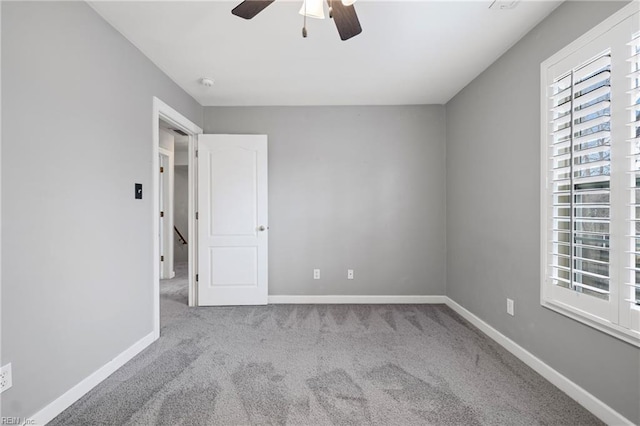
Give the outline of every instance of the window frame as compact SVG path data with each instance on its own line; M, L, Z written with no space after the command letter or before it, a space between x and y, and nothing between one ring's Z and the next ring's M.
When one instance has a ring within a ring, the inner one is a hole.
M552 186L549 180L550 165L549 148L549 137L550 129L549 110L550 98L549 89L554 79L551 75L554 66L568 60L572 67L576 67L589 58L589 52L605 47L607 34L631 17L640 12L640 2L632 2L540 64L541 95L540 102L540 147L541 151L540 220L540 298L542 306L620 339L640 348L640 306L625 302L624 291L630 256L624 256L625 248L629 244L625 240L625 226L628 226L628 217L614 219L612 214L610 236L611 244L618 247L611 250L609 300L603 304L603 300L552 284L549 278L549 248L550 244L549 213L552 208L550 193ZM626 157L615 160L612 148L611 168L616 171L611 175L611 207L615 206L622 211L625 206L621 193L628 190L622 188L627 170L624 164L630 162ZM611 110L611 120L622 121L623 128L628 129L626 109L628 101L617 98L617 108ZM616 90L612 74L611 93L612 99L620 89ZM612 128L612 146L613 148L615 128ZM617 193L614 199L614 185L618 186ZM618 176L617 185L614 181L614 173ZM626 144L626 136L619 143ZM611 125L620 129L620 123ZM627 73L617 72L625 77ZM625 31L623 26L617 31Z

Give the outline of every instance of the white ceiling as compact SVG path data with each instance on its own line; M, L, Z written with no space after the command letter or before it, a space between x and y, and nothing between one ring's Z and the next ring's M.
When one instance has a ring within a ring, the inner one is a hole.
M136 46L179 85L203 105L361 105L444 104L559 5L560 1L521 0L513 10L489 10L492 0L458 1L359 1L355 6L364 32L349 41L341 41L332 20L308 20L309 38L301 37L302 18L298 13L302 1L278 0L249 22L232 15L230 10L241 0L184 2L152 1L132 2L94 1L91 6ZM209 89L198 83L201 77L215 78L215 85Z

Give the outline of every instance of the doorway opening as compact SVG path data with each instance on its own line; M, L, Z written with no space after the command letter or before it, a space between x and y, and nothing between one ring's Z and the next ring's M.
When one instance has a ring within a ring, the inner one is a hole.
M159 228L160 284L161 325L167 310L184 308L189 305L188 296L188 271L189 255L187 233L188 235L188 207L189 203L188 184L188 135L176 128L160 118L159 133L159 194L160 224Z
M174 279L174 284L180 286L180 296L185 298L185 303L188 304L188 279L189 247L188 233L189 225L188 215L189 197L189 169L190 167L188 159L188 136L180 133L176 132L174 148L173 187L174 191L173 202L173 260L175 275Z
M161 291L163 295L163 301L169 300L182 306L197 306L196 274L197 270L196 246L197 242L196 207L196 153L197 137L203 130L169 106L158 99L153 98L153 147L152 151L153 175L152 195L153 199L154 295L153 323L155 339L160 337L160 329Z

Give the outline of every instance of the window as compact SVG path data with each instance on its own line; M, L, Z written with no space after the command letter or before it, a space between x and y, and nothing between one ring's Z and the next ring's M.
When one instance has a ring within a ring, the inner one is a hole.
M640 346L640 16L638 4L634 2L543 63L541 68L542 86L542 174L541 233L542 301L543 305L636 345Z

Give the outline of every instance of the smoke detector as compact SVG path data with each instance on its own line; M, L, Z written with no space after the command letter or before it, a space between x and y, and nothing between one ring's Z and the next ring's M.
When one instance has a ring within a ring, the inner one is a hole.
M489 7L489 9L496 10L507 10L514 9L519 1L520 0L495 0Z
M214 84L214 80L209 78L204 77L200 79L200 83L204 86L208 88L212 87Z

